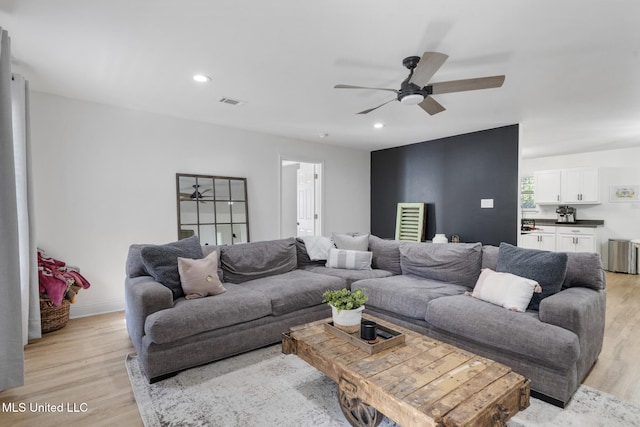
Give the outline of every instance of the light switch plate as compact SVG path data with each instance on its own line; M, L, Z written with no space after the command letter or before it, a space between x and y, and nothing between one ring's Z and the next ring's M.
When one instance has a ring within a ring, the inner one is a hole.
M493 208L494 206L494 199L481 199L481 208Z

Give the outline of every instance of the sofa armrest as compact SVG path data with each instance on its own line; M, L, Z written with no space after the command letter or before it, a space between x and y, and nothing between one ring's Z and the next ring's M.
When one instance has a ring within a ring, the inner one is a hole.
M151 276L142 276L138 277L125 279L125 313L127 328L131 339L139 354L143 334L146 317L153 313L165 309L173 307L173 296L171 290L157 282Z
M546 298L541 301L539 309L539 318L543 322L555 325L574 332L578 337L581 350L581 359L584 366L590 367L596 360L602 348L604 335L606 304L606 291L582 287L572 287Z

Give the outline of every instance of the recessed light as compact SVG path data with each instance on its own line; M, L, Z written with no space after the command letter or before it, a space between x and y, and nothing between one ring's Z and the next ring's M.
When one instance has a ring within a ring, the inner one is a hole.
M196 74L193 76L193 80L197 82L204 83L208 82L212 80L210 76L203 74Z
M384 123L382 123L378 122L373 125L374 128L379 129L383 128L385 126Z

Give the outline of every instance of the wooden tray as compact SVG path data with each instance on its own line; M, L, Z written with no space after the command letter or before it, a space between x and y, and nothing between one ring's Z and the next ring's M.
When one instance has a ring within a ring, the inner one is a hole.
M353 345L370 354L375 354L405 342L405 335L402 333L378 324L376 328L392 335L392 336L389 340L377 335L377 342L370 342L360 338L360 331L350 334L335 327L332 321L329 322L324 324L325 330L339 338L343 339Z

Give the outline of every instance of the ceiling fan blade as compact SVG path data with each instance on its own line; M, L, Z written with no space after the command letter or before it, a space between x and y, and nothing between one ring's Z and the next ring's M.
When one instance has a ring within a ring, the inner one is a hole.
M448 59L448 55L437 52L424 52L417 66L414 70L410 82L415 84L422 88L427 85L428 82L444 63Z
M504 74L499 76L494 76L488 77L467 79L435 83L431 84L432 90L432 94L439 94L475 90L493 88L501 87L505 79Z
M348 85L343 84L339 84L334 86L334 88L345 89L362 89L379 90L390 91L395 93L399 93L399 91L395 89L383 88L379 88L367 87Z
M389 103L398 100L395 98L393 99L392 99L383 103L383 104L377 106L357 113L358 114L368 114L368 113L377 109Z
M438 102L433 98L431 96L427 96L419 105L422 109L430 115L434 115L443 111L445 111L445 107L444 107Z

